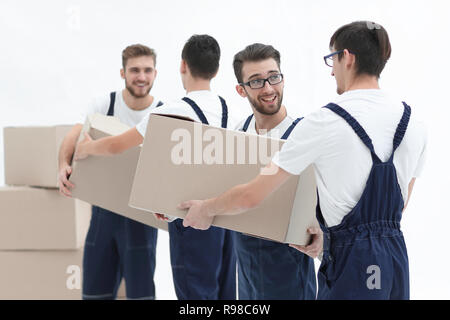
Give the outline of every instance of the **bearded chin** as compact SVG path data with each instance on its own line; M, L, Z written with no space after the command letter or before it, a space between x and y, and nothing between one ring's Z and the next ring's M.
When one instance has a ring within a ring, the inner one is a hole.
M278 100L279 100L277 104L276 109L270 111L266 111L262 105L256 101L252 99L250 99L250 101L254 108L260 113L264 115L273 115L277 113L280 109L282 104L283 96L284 95L280 95Z
M132 87L127 84L126 83L126 88L133 97L138 98L142 98L148 95L152 87L152 86L149 87L147 91L143 94L142 95L138 94L137 95L135 91L134 91Z

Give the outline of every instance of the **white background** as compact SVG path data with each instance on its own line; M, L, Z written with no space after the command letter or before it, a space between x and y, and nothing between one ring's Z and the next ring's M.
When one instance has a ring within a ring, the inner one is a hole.
M212 87L226 99L236 121L251 113L246 100L239 97L234 88L236 82L231 64L234 54L249 44L256 42L271 44L282 53L282 71L285 75L284 102L292 116L304 115L328 103L335 95L335 80L330 75L330 69L324 65L322 57L329 52L328 47L330 36L341 25L358 20L370 20L381 24L388 30L393 51L380 82L381 87L409 103L427 124L429 132L428 157L424 174L416 183L412 198L403 219L403 228L409 252L411 280L411 299L450 299L450 289L448 237L450 220L447 204L449 171L447 161L450 135L447 126L450 116L448 100L450 61L449 56L450 8L447 0L407 1L288 1L241 1L112 1L50 0L32 1L2 0L0 6L0 127L16 125L46 125L74 123L91 98L124 87L119 72L121 65L121 51L129 44L142 43L156 49L158 74L152 93L163 100L182 97L184 93L178 73L181 51L185 41L193 34L210 34L218 40L222 50L221 67ZM167 233L160 232L157 256L156 282L158 299L174 299L169 258ZM3 148L0 148L0 185L4 183ZM4 144L0 132L0 145Z

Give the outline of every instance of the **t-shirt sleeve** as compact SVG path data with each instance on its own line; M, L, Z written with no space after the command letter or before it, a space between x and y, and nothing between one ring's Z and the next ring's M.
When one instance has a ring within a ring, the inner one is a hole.
M137 131L141 134L142 137L145 137L146 129L147 131L147 126L149 119L149 117L153 110L158 109L160 108L156 108L152 110L146 115L142 119L136 126Z
M298 175L311 164L315 162L324 152L327 144L326 141L328 134L327 127L324 120L326 110L320 110L317 112L313 113L306 117L298 123L285 143L282 147L280 151L275 154L272 160L276 165L291 174Z
M415 178L420 177L423 171L424 166L426 161L427 151L427 135L426 130L425 128L425 133L424 146L422 152L420 156L415 170L413 176Z

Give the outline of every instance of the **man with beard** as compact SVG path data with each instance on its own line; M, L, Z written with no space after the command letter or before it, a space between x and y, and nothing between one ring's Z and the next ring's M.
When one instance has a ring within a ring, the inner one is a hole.
M316 286L314 264L311 258L286 244L253 237L237 232L235 232L235 244L238 267L238 284L239 300L273 300L280 299L287 300L308 299L315 300ZM270 45L256 43L248 46L234 56L233 66L238 83L236 89L239 95L248 99L254 113L239 124L236 129L242 131L268 135L275 138L287 139L290 133L301 119L295 120L288 116L285 106L282 104L284 83L282 74L280 70L280 53Z
M218 72L220 56L220 47L216 40L208 35L192 35L184 45L181 55L180 75L183 86L186 91L186 96L166 104L157 110L153 110L135 127L120 135L93 140L86 134L84 140L78 143L75 154L75 160L80 160L90 155L115 155L142 143L146 132L150 113L180 115L217 127L227 128L228 120L228 109L225 100L211 90L211 82ZM201 231L190 228L184 228L181 219L177 219L169 224L170 250L173 278L177 297L181 300L232 300L236 298L236 262L231 231L220 228L213 227L206 231Z
M84 248L83 267L83 284L82 295L83 299L114 299L123 276L125 280L127 299L155 299L155 288L153 279L155 268L155 255L157 239L157 229L151 227L127 218L99 207L93 206L91 221ZM157 72L155 68L156 62L156 55L154 50L139 44L127 47L122 53L122 61L123 67L120 71L121 76L125 81L125 89L104 96L93 103L86 114L99 113L117 117L124 123L132 127L138 123L153 109L163 104L149 94L154 82ZM59 156L59 187L61 194L71 197L70 189L74 186L68 179L72 171L71 163L78 137L82 129L82 124L76 124L65 138L61 146Z

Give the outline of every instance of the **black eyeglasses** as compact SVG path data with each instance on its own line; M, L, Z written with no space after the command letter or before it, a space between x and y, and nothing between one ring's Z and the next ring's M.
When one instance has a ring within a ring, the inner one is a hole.
M276 74L269 77L265 79L257 79L249 81L244 83L240 83L240 85L244 86L245 85L249 86L252 89L259 89L264 87L266 82L266 81L271 85L275 85L281 83L283 80L283 74L279 73L281 74Z
M330 67L333 67L333 59L332 57L337 54L344 52L344 50L340 50L332 53L323 57L326 65ZM355 53L349 50L348 51L349 53L354 54L356 54Z

